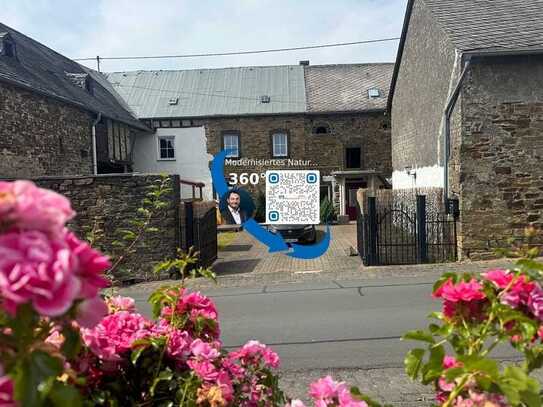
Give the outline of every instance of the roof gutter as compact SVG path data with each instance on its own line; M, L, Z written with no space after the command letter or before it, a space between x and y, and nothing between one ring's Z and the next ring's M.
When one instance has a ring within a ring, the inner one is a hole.
M462 72L454 90L447 102L443 115L444 130L443 133L443 141L444 145L443 152L444 178L443 196L446 213L449 213L449 169L450 149L451 117L459 97L465 77L471 65L471 59L468 58L463 68Z
M93 160L93 174L96 175L98 174L97 169L97 162L96 131L96 125L100 122L102 118L102 114L99 112L95 121L93 121L92 126L92 138Z

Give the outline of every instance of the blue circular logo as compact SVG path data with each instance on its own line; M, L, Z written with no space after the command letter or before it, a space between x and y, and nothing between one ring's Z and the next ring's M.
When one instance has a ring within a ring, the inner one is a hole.
M277 173L270 173L268 177L268 182L272 183L270 184L275 184L279 182L279 174Z
M274 222L279 220L279 212L275 211L270 211L268 216L270 221Z

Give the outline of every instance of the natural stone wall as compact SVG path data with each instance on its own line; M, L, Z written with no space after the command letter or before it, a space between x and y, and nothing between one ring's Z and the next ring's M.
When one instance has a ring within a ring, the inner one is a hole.
M148 187L161 178L157 175L124 175L104 175L84 177L48 177L33 179L40 186L54 190L69 198L77 215L70 226L82 239L95 224L103 231L104 238L100 240L99 245L107 254L113 250L112 241L119 237L114 234L117 230L130 227L129 220L136 219L137 211L148 191ZM178 187L180 178L174 174L171 178L174 191L166 198L171 203L150 226L160 229L158 233L146 233L141 244L137 245L136 252L126 266L130 272L121 279L125 282L146 281L158 278L152 272L153 265L168 257L174 256L180 240L179 204L180 200Z
M217 154L222 148L222 136L225 131L239 131L241 159L273 160L271 135L276 130L286 131L288 135L288 159L298 160L298 165L263 165L225 166L225 174L261 172L272 169L316 169L321 171L321 176L329 175L331 171L345 170L345 147L362 147L362 169L375 169L388 178L391 174L390 118L382 113L359 113L349 114L270 116L231 118L214 118L200 122L206 127L207 141L207 149L210 154ZM317 125L326 125L330 130L329 134L313 134L313 128ZM250 190L263 189L265 184L261 182L257 188L246 186Z
M0 177L31 177L49 175L69 175L92 174L92 166L91 115L83 110L77 108L23 89L0 82Z
M392 104L392 160L394 171L403 171L405 167L431 167L441 162L440 153L440 138L443 114L454 70L455 54L454 48L447 36L438 25L434 17L425 9L423 0L416 0L414 4Z
M466 81L462 98L463 114L463 133L460 170L461 218L460 248L464 257L475 259L493 257L492 248L499 246L507 246L507 237L522 237L524 227L531 223L539 227L543 227L543 99L537 89L543 89L543 57L510 57L506 59L493 58L475 62Z

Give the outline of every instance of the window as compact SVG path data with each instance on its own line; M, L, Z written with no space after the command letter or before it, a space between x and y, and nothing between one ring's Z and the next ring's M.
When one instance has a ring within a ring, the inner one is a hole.
M288 157L288 139L286 133L280 132L282 133L274 133L272 136L272 153L273 157Z
M158 136L159 148L159 160L175 160L175 140L174 136Z
M223 149L226 150L226 157L231 158L240 158L239 139L239 134L233 133L227 133L223 135Z
M318 135L324 135L329 134L331 133L330 128L327 123L319 123L315 124L312 130L313 134Z
M346 168L351 169L357 169L361 168L361 148L359 147L349 147L351 148L346 148L346 152L345 156L346 162Z

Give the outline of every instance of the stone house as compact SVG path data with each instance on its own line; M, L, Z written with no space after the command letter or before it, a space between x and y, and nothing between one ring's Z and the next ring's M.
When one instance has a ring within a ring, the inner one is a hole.
M321 198L327 196L335 202L340 214L354 219L356 215L356 190L363 186L387 186L391 173L390 119L386 114L386 103L394 64L358 64L311 66L306 62L299 65L170 71L145 71L109 73L107 78L140 119L156 130L156 134L137 140L135 147L135 170L145 172L176 168L181 177L204 182L210 186L208 163L211 156L226 148L229 152L224 173L232 182L254 191L265 188L260 175L267 169L317 169L321 171Z
M96 173L125 172L131 168L131 146L136 136L151 131L134 116L124 102L100 73L86 68L11 28L0 23L0 178L18 178L43 176L84 175Z
M507 246L507 238L521 236L524 227L531 223L543 227L543 136L543 2L520 0L409 0L389 98L389 108L392 120L392 144L393 188L443 187L446 197L458 197L460 206L459 246L461 257L475 259L492 257L492 247Z

